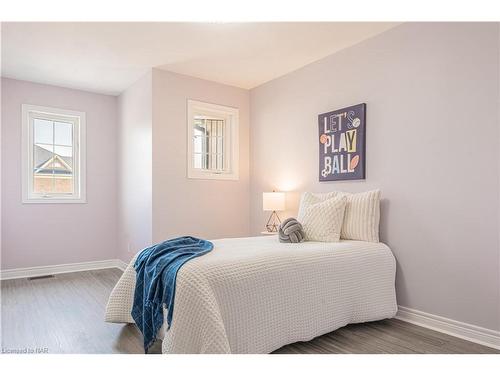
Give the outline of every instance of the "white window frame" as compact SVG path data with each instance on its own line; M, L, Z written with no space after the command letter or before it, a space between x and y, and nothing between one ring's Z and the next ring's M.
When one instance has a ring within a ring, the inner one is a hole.
M188 99L187 104L187 178L193 179L239 180L239 109L232 107L209 103ZM194 129L194 122L196 114L206 114L224 118L225 122L225 132L224 137L230 141L230 147L224 147L224 162L227 165L224 171L213 171L194 168L194 149L193 145Z
M22 104L22 203L86 203L86 116L85 112L26 104ZM58 120L72 123L73 127L73 142L72 146L73 154L73 176L74 190L73 194L63 194L59 193L45 194L34 193L33 188L33 179L34 163L33 159L34 131L33 121L35 117L51 120Z

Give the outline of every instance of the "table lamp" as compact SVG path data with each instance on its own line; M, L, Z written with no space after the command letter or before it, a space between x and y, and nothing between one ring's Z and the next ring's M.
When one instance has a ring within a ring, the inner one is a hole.
M266 227L266 232L277 232L278 228L281 223L278 215L276 211L281 211L285 210L285 192L274 192L263 192L263 211L272 211L272 212L267 222Z

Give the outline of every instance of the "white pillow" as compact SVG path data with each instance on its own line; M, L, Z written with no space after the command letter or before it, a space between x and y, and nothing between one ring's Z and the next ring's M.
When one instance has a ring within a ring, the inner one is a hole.
M302 194L298 212L297 219L300 222L303 215L303 209L308 206L312 204L319 203L324 201L338 196L339 192L333 191L335 192L323 193L317 193L305 192Z
M340 196L314 203L310 203L310 193L305 193L304 198L301 203L301 211L298 220L302 225L304 231L305 239L310 241L333 242L339 242L340 236L346 203L347 198L344 196Z
M307 192L303 194L299 208L298 222L302 216L304 207L330 199L341 196L345 196L347 200L341 233L341 239L368 241L369 242L379 242L380 203L380 190L375 190L354 194L336 191L325 193L311 193Z
M343 239L358 240L372 242L379 242L380 203L380 190L374 190L356 194L342 193L347 199L344 219L342 228L341 237Z

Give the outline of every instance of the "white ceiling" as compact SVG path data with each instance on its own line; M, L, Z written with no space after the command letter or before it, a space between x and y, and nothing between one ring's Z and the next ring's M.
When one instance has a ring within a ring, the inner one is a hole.
M107 23L2 23L2 76L109 94L118 94L153 67L249 89L290 72L342 49L394 27L397 23L196 23Z

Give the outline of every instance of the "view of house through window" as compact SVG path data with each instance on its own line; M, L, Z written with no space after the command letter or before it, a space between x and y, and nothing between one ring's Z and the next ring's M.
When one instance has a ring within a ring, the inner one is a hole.
M23 116L23 203L86 203L85 178L85 113L71 110L45 107L26 104L22 106Z
M224 165L225 119L196 116L194 121L193 138L193 146L194 168L215 171L224 171Z
M34 132L33 154L34 160L33 164L34 168L33 173L33 189L34 193L44 194L57 193L65 193L72 194L74 191L73 166L73 124L64 122L52 121L43 119L33 118Z

